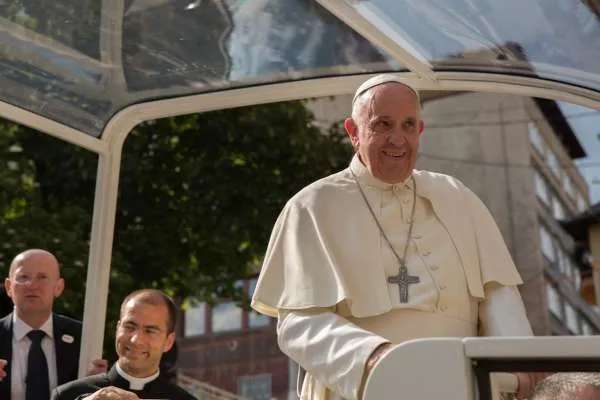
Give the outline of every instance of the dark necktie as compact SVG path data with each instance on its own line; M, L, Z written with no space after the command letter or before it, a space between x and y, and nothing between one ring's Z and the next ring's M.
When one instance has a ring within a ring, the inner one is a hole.
M42 339L46 336L45 332L38 330L32 330L27 335L31 341L31 345L29 350L27 366L26 389L25 400L47 400L50 398L49 377L47 361L41 345Z

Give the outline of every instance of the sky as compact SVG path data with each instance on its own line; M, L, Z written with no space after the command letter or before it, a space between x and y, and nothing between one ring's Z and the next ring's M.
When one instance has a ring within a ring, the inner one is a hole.
M589 108L579 106L569 103L560 102L559 106L567 118L571 126L588 156L576 161L576 164L587 182L590 190L590 195L591 205L600 201L600 111L596 111Z

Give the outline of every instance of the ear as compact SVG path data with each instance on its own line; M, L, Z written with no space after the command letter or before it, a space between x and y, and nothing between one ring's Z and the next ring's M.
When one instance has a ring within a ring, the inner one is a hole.
M54 297L59 297L62 293L64 289L64 280L65 279L62 278L58 279L55 285L54 292Z
M419 135L421 135L424 129L424 122L423 120L419 120Z
M347 133L354 148L357 149L358 147L359 142L358 131L358 127L355 122L352 118L347 118L344 122L344 127Z
M4 285L5 290L8 296L12 298L12 282L9 278L5 278Z
M173 346L175 339L175 332L172 332L167 335L167 340L164 347L163 352L164 353L168 352Z

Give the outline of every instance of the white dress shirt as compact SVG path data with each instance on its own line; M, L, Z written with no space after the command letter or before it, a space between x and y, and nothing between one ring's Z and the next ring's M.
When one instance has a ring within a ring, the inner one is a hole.
M33 328L17 317L16 312L13 312L13 329L12 352L11 379L11 400L24 400L27 370L27 362L31 341L27 335ZM45 332L46 334L42 341L41 345L47 361L49 376L50 392L57 386L57 380L56 357L53 334L53 320L51 315L39 329Z

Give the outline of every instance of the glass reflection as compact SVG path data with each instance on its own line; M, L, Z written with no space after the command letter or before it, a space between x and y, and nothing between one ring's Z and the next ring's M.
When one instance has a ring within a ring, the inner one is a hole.
M505 1L437 0L426 1L412 0L366 0L358 3L357 10L364 12L369 11L377 16L375 23L382 22L393 26L395 30L405 33L413 43L428 59L439 62L440 67L468 68L476 65L491 67L517 68L521 71L548 77L558 76L565 77L575 83L600 87L598 82L600 50L600 43L596 40L600 32L598 5L592 1L573 1L509 0Z
M373 68L390 69L391 64L386 56L316 3L309 1L264 1L250 2L229 0L193 2L170 1L157 3L153 6L143 6L141 2L133 2L125 12L123 54L124 68L128 89L134 91L176 86L187 86L208 89L217 85L235 86L235 81L247 80L288 79L312 76L319 76L342 72L365 72Z
M360 73L401 69L395 62L316 3L308 0L281 1L189 0L124 0L120 9L109 2L64 0L60 1L7 0L0 3L0 62L4 66L0 79L0 99L96 136L100 134L108 119L124 106L147 100L227 88L349 73Z

